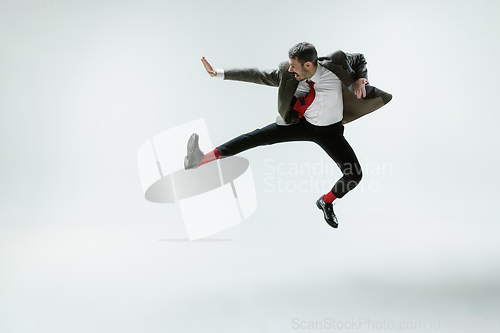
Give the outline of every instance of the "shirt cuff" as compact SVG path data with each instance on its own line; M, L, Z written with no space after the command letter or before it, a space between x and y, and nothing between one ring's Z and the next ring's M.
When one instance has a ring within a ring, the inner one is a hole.
M217 74L216 75L217 78L221 78L223 79L225 78L224 74L224 70L222 69L216 69Z

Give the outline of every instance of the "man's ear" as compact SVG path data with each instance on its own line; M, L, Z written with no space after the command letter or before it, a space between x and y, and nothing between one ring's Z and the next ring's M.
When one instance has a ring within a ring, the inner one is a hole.
M308 61L307 60L304 64L304 66L308 71L312 66L312 62Z

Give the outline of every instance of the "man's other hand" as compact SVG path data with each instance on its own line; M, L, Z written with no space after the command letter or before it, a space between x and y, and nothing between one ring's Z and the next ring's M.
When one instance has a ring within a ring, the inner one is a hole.
M217 71L213 69L213 68L208 62L205 58L203 56L201 60L207 72L211 77L215 77L217 75Z
M358 99L366 97L366 93L365 86L368 82L368 80L364 78L359 78L354 84L353 86L355 95L356 95Z

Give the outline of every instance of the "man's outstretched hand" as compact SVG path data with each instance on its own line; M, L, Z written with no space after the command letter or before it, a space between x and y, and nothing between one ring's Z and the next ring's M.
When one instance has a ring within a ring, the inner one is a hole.
M369 83L368 82L368 80L364 78L359 78L354 84L353 86L355 95L356 95L358 99L366 97L366 93L365 84Z
M213 68L208 62L205 58L203 56L201 60L207 72L211 77L215 77L217 74L216 70L213 69Z

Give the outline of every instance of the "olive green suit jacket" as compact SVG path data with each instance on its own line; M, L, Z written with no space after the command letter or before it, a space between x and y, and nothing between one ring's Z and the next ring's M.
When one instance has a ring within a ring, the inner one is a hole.
M368 80L366 62L363 54L359 53L349 54L339 50L327 56L318 58L318 63L333 72L342 82L343 109L343 117L342 122L345 124L374 111L388 103L392 99L392 95L368 84L365 86L366 90L366 97L358 100L353 91L353 83L360 78L364 78ZM277 69L270 71L262 71L257 68L239 69L230 69L224 71L224 79L242 81L278 87L278 112L286 124L290 125L299 122L299 113L292 109L295 102L294 94L297 88L299 83L295 78L292 73L288 72L289 65L288 61L280 63Z

